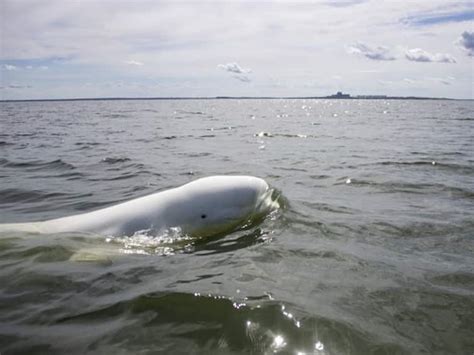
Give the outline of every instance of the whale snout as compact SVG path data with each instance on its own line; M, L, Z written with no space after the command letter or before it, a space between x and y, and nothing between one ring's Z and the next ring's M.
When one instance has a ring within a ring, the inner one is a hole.
M226 204L227 212L222 214L222 218L237 220L258 218L274 209L279 207L278 203L274 197L274 190L270 187L266 181L260 178L249 176L242 176L238 181L233 181L233 187L228 190L232 193L221 200L222 204Z
M191 234L199 235L200 237L212 235L234 230L255 220L259 219L273 209L278 207L278 204L272 199L273 191L269 186L266 181L260 178L249 176L217 176L210 178L204 178L191 183L185 186L189 193L189 204L194 211L189 213L197 215L198 219L190 216L187 231ZM181 209L181 215L183 215L183 209ZM193 188L199 186L198 190Z

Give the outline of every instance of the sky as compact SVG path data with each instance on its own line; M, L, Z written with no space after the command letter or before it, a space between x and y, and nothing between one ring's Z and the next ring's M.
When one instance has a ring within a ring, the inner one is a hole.
M0 0L0 99L34 99L124 97L266 96L322 96L341 91L356 95L380 95L442 97L473 99L474 53L474 1L406 0L229 1L89 0Z

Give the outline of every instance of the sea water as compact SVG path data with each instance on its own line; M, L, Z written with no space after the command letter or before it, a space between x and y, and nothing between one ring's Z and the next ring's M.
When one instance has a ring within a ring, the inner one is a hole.
M0 353L51 354L78 353L152 354L157 353L184 354L471 354L474 350L474 105L473 101L256 99L248 100L116 100L0 103L0 223L48 219L89 211L187 183L201 177L219 174L242 174L262 177L281 194L282 208L252 228L205 240L180 239L169 242L146 237L111 240L107 236L0 233ZM73 258L81 250L102 250L103 258Z

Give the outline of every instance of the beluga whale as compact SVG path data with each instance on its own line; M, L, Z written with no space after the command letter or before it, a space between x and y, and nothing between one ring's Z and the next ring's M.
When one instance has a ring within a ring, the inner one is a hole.
M251 176L211 176L201 178L181 186L134 199L126 202L90 212L44 221L22 223L0 224L0 231L25 232L29 233L50 234L75 232L117 237L133 235L145 231L150 235L158 235L172 228L179 228L182 233L194 238L201 238L231 232L244 227L253 221L260 219L279 207L274 191L263 179Z

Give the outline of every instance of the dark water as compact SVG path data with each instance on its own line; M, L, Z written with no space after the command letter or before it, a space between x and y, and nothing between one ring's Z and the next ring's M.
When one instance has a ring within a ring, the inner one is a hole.
M0 103L0 223L39 220L87 211L189 182L199 177L217 174L248 174L263 177L284 196L284 206L279 212L252 229L217 238L153 249L148 255L113 253L100 260L76 261L71 257L81 250L110 248L106 240L78 234L41 236L2 232L0 238L0 354L20 353L196 354L472 354L474 350L474 102L436 101L209 100L205 101L116 101Z

